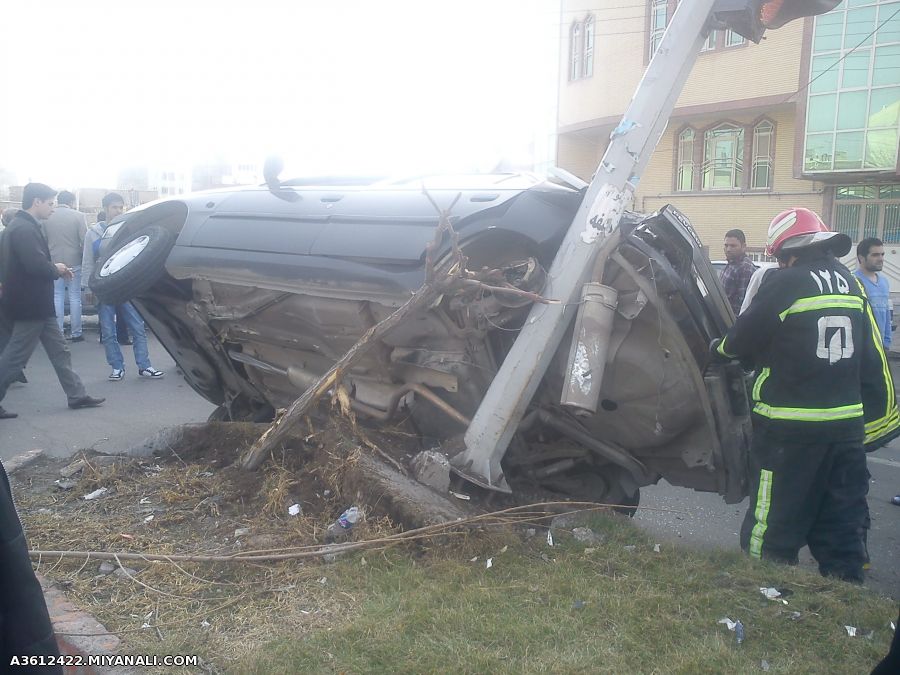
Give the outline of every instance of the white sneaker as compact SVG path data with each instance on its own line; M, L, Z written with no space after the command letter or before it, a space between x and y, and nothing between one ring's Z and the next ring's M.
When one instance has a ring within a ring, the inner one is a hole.
M108 378L109 380L114 381L119 381L123 379L125 372L124 368L122 369L113 369Z
M151 366L147 368L139 370L139 376L142 377L155 379L159 379L164 376L164 372L156 369Z

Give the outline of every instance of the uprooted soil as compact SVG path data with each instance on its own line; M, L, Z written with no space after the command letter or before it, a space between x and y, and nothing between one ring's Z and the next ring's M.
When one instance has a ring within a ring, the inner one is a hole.
M401 529L392 514L405 513L379 481L360 481L360 471L390 474L391 479L407 480L395 469L420 449L418 436L402 427L389 430L363 430L337 415L319 426L310 421L256 472L240 469L239 458L261 434L266 425L219 423L186 427L179 441L145 457L109 456L87 451L66 459L44 458L14 475L14 492L32 550L115 552L119 553L229 555L323 544L326 529L348 506L358 505L365 515L352 532L356 539L378 539ZM329 590L329 559L320 557L267 564L180 563L113 560L114 573L99 561L46 556L37 561L38 571L61 584L71 598L125 640L126 651L176 649L182 631L208 631L210 644L225 663L288 625L301 632L312 621L318 626L347 611L342 598ZM79 460L85 467L67 479L60 472ZM435 494L439 508L456 508ZM89 500L84 497L104 487L104 495ZM413 527L430 521L426 514L418 522L401 523ZM291 515L293 505L299 505L300 513Z

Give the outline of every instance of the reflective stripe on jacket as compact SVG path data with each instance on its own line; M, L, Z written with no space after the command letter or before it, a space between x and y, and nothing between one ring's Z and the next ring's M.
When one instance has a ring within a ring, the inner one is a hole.
M851 273L831 255L796 262L792 267L774 272L760 288L750 307L739 317L719 346L720 353L752 363L759 373L752 391L754 416L774 433L800 438L826 433L833 441L864 440L864 422L871 422L871 436L879 435L888 423L888 400L882 400L877 418L866 415L862 389L870 390L872 401L876 389L884 394L885 380L878 352L872 342L872 328L868 304ZM891 400L891 410L895 412L896 404ZM867 385L860 386L864 376Z

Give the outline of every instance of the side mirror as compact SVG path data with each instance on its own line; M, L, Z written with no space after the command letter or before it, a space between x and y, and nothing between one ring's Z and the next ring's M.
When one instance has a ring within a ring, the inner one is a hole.
M279 190L281 186L279 176L284 167L284 163L281 157L273 155L266 158L264 164L263 170L264 180L271 191Z

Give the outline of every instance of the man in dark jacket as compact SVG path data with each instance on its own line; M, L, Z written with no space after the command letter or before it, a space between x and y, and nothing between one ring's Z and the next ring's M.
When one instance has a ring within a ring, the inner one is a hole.
M2 572L0 576L0 671L20 673L62 673L62 668L57 666L9 666L14 658L18 658L20 664L27 663L24 659L30 656L59 659L59 652L40 585L34 574L24 533L13 500L6 472L0 463L0 568Z
M60 383L66 394L70 408L76 409L99 406L105 399L88 396L81 380L72 369L70 351L57 325L53 297L53 282L60 277L71 278L72 273L64 263L52 263L48 245L42 233L40 221L52 214L56 192L48 186L38 183L30 183L24 187L22 207L3 234L0 245L0 279L2 286L0 310L12 325L10 338L0 357L0 402L5 397L8 387L26 365L38 342L42 344L55 370ZM0 407L0 420L17 417Z
M771 222L767 254L777 256L785 268L774 273L717 347L717 354L753 363L758 373L752 392L754 429L751 453L751 502L741 532L741 545L750 555L796 564L799 549L807 543L823 574L862 583L865 555L863 536L867 507L868 476L863 443L883 442L897 433L897 409L891 382L883 376L884 362L880 341L874 340L867 300L851 274L835 257L848 253L851 243L848 236L830 231L811 210L799 208L783 212Z

